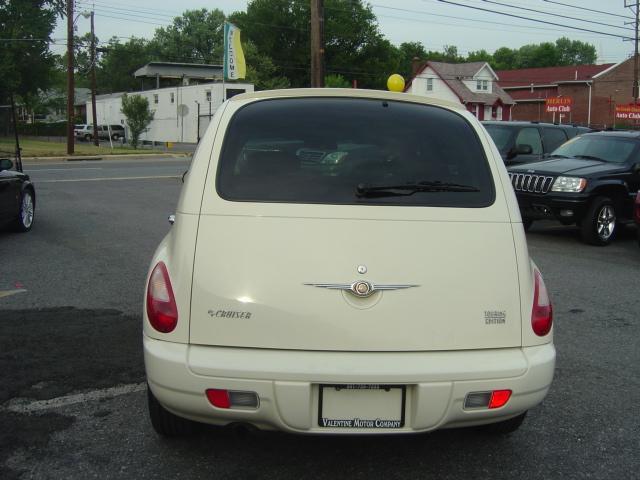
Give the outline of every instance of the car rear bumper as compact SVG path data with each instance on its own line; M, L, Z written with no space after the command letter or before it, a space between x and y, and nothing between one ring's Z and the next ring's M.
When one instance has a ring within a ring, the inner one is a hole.
M180 416L200 422L221 425L238 422L251 424L259 428L303 433L407 433L484 424L511 418L539 404L546 395L552 381L555 362L555 349L552 343L535 347L453 352L408 352L394 353L290 351L196 346L160 341L145 336L143 344L148 382L153 393L165 408ZM397 429L371 429L329 428L319 426L319 388L320 384L367 384L406 385L404 427ZM209 388L256 392L259 398L259 407L255 409L222 409L211 406L204 392ZM464 401L467 393L511 388L513 395L504 407L491 410L486 409L464 410Z

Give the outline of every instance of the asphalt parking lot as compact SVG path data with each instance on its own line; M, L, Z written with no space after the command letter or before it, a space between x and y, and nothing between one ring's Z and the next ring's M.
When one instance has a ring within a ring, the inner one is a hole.
M543 404L532 411L519 431L501 439L470 430L454 430L407 437L306 437L270 433L239 437L225 430L209 428L191 439L163 440L154 433L147 419L141 346L140 316L145 274L155 246L170 228L166 218L173 211L181 186L179 175L188 167L188 160L167 159L142 161L88 162L26 166L36 181L38 200L34 228L29 234L0 233L0 471L0 478L404 478L604 478L635 479L640 468L640 384L638 370L640 363L640 252L633 227L624 230L610 247L600 248L581 244L576 228L536 223L528 235L530 254L542 270L554 301L558 363L553 388Z

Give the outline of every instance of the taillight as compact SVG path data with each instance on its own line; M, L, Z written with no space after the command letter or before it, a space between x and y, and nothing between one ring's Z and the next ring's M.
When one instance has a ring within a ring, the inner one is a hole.
M533 331L539 336L544 336L551 330L553 317L553 308L544 282L540 273L536 270L534 273L534 297L531 320Z
M178 313L175 299L166 266L163 262L159 262L154 268L150 276L147 290L146 303L148 319L153 328L162 333L168 333L174 330L177 324L178 318Z

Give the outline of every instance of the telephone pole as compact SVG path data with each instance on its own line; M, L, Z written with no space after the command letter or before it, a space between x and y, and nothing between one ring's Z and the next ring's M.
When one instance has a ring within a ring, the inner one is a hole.
M99 146L96 105L96 76L95 72L96 60L96 47L94 27L94 11L92 10L90 14L91 30L91 52L90 56L91 60L91 93L92 111L93 133L93 142L95 146Z
M639 34L638 36L639 28L639 2L640 1L636 0L635 5L635 39L634 68L634 77L633 92L634 104L638 104L638 89L639 85L638 70L638 48Z
M635 35L633 39L627 39L629 40L633 40L635 45L634 50L634 76L632 94L634 104L638 103L639 92L638 51L639 38L640 0L625 0L624 4L625 8L631 8L635 16L635 20L632 22L625 22L626 25L633 23L635 30Z
M324 44L323 31L324 17L323 0L310 0L311 20L311 87L324 87Z
M74 9L73 0L67 0L66 8L67 20L67 154L72 155L74 152L74 104L75 96L74 73Z

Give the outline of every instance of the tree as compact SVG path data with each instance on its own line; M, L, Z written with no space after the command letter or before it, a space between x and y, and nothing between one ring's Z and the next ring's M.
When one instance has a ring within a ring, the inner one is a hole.
M587 43L576 40L573 41L566 37L561 38L556 40L555 44L558 56L558 65L569 65L592 64L596 63L597 57L596 49L594 46Z
M148 99L145 98L139 95L130 95L124 94L122 98L122 112L125 116L130 130L130 142L133 147L137 148L140 134L145 130L154 117L154 113L150 111Z
M133 75L135 71L154 59L149 42L141 38L133 37L125 43L120 43L117 38L111 38L106 48L102 48L103 52L96 72L98 89L98 93L110 93L122 91L130 91L134 90L139 86L138 82Z
M165 28L158 28L151 42L150 46L155 55L166 61L203 63L208 64L220 64L223 56L223 43L225 14L219 9L210 11L203 9L197 10L188 10L180 17L174 18L173 24Z
M0 5L0 73L0 101L6 101L13 95L18 95L24 97L30 95L37 95L38 89L46 89L50 82L50 75L53 65L53 57L49 49L49 41L56 22L56 14L62 12L63 4L57 0L4 0Z
M278 71L270 57L260 53L252 41L243 42L243 50L247 67L246 81L254 84L255 90L265 90L289 88L290 84L289 80L284 76L278 74Z
M326 75L324 81L325 87L330 88L350 88L351 86L349 82L341 75L337 74Z
M356 79L362 87L382 87L388 75L395 72L398 66L397 49L386 40L379 31L375 15L370 6L359 0L326 0L324 6L325 17L324 24L326 74L341 74L349 81ZM272 59L279 75L286 77L294 87L308 86L310 81L309 71L310 67L310 13L308 0L252 0L248 3L246 12L237 12L230 16L230 20L241 28L245 38L258 46L260 53Z
M403 42L398 48L398 73L401 75L407 80L413 77L413 64L415 58L420 65L428 59L430 59L422 43L418 42Z

